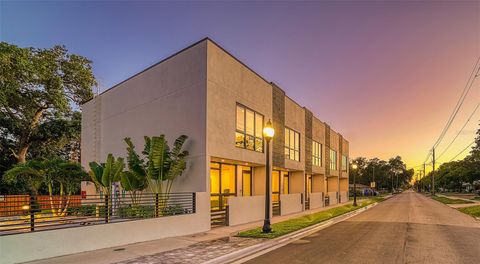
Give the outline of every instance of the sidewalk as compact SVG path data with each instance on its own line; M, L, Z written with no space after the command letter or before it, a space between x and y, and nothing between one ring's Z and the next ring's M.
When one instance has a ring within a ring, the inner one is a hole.
M438 193L437 194L438 196L442 196L450 199L461 200L466 201L471 203L459 204L445 204L452 208L456 208L455 209L467 207L476 206L480 205L480 201L476 200L472 200L464 198L453 196L446 195Z
M234 226L229 226L216 228L204 233L200 233L188 236L168 238L126 245L121 247L109 248L35 261L27 262L33 264L45 264L82 263L101 264L114 263L129 264L152 263L201 263L238 250L247 247L264 242L264 239L244 238L232 237L239 232L264 225L262 220L257 222ZM272 218L270 222L275 223L294 218L327 210L333 208L345 205L352 204L352 201L335 205Z

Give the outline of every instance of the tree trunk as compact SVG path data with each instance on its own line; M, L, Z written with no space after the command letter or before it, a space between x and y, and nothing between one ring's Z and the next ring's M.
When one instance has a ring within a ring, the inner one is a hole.
M29 131L25 134L23 134L20 140L19 149L16 153L14 151L14 155L17 160L18 161L16 162L21 164L26 162L26 157L30 144L29 140L32 133L38 126L43 115L43 113L46 108L41 108L36 111L34 116L33 119L30 124Z
M21 147L17 154L15 156L17 159L17 163L18 163L22 164L26 162L26 156L29 146L27 145L22 147Z

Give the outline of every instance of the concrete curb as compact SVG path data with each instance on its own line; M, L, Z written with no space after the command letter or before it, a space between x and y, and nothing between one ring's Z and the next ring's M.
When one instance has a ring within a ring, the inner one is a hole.
M365 211L379 204L376 202L356 210L336 217L300 230L282 236L274 239L270 239L255 245L244 248L202 263L206 264L236 263L240 263L261 255L290 243L337 223L348 219ZM389 197L385 199L391 198Z

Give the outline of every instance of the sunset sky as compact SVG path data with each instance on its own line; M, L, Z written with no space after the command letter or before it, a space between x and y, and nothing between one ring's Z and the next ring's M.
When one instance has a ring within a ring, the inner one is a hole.
M363 156L387 159L395 155L401 155L410 167L420 164L439 135L454 107L480 54L480 2L340 2L263 2L259 3L181 2L138 2L134 3L107 1L99 2L57 2L4 2L0 3L0 40L24 47L28 46L46 48L56 44L65 45L71 52L80 54L93 60L94 71L102 91L179 50L207 36L211 38L267 79L280 85L291 98L312 110L319 118L328 123L350 141L351 157ZM441 153L457 133L480 101L480 77L478 77L455 120L436 153ZM480 119L480 107L451 147L438 161L447 162L472 141Z

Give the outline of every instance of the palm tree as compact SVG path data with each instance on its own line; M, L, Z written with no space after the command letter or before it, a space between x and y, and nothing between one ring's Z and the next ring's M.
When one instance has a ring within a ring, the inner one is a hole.
M70 202L70 196L79 188L81 180L86 176L86 173L78 163L71 163L55 157L54 159L41 161L35 160L28 161L22 164L18 164L4 174L5 181L11 183L22 182L28 186L33 196L38 196L38 191L43 183L47 186L49 197L51 211L54 216L65 216ZM59 197L58 201L54 201L55 189L59 189Z

